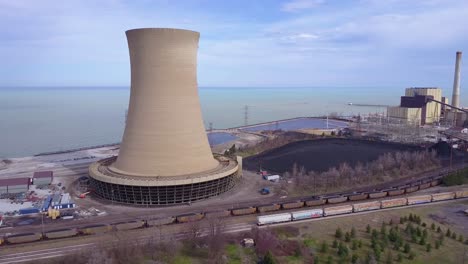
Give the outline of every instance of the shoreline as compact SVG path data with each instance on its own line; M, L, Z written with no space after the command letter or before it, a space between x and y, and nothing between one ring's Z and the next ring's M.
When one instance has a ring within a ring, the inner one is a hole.
M225 133L232 133L237 131L242 132L247 132L245 131L238 131L244 129L251 128L259 126L286 122L291 121L305 119L311 119L324 120L324 117L301 116L303 117L296 117L264 122L243 126L232 127L230 128L220 129L206 130L206 134L218 132ZM110 143L98 145L78 147L79 148L74 148L63 150L59 150L43 152L38 153L27 156L15 157L10 157L4 158L1 160L6 160L22 158L31 157L37 157L53 155L64 154L80 151L87 150L96 149L106 147L110 147L115 146L119 148L120 142L113 142L115 143ZM349 122L351 121L338 118L329 118L329 120L334 120L342 122ZM234 140L228 142L224 142L216 145L215 146L234 142ZM313 129L320 129L318 128L310 128Z

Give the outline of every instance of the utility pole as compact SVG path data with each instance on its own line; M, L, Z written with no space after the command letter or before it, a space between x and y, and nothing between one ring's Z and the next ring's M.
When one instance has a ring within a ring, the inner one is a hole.
M41 226L42 234L44 234L44 214L42 211L41 216Z
M213 128L213 123L211 122L209 122L209 131L212 132Z

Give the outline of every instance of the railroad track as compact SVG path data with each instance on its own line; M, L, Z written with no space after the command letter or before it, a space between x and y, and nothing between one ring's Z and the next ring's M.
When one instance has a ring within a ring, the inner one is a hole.
M27 252L3 254L0 257L0 264L7 264L20 263L62 257L93 249L95 250L97 246L102 247L100 243L91 243L83 242L83 243L75 245L27 251ZM468 198L459 198L461 199L441 201L423 204L418 204L401 207L387 208L378 210L361 212L357 213L331 216L304 220L280 223L266 226L261 226L258 228L267 228L272 226L276 227L281 226L295 225L319 221L324 221L332 219L361 215L372 214L377 212L381 212L397 210L411 208L458 202L464 200L468 200ZM135 241L135 243L145 243L152 240L163 241L170 235L172 240L184 240L187 236L186 232L182 231L168 235L167 232L161 240L158 236L147 236L149 235L139 236ZM225 234L250 231L257 224L250 222L245 223L240 223L229 225L224 230ZM106 241L106 246L104 248L111 248L118 244L122 240L115 239L110 241ZM208 229L203 229L200 233L199 237L203 237L208 235Z

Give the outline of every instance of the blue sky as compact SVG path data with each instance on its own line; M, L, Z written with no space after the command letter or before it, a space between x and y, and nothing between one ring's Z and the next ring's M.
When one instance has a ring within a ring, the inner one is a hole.
M431 86L452 87L455 55L456 50L468 51L468 1L456 0L248 0L225 1L210 0L153 0L70 0L64 1L40 0L0 0L0 86L129 86L129 62L125 30L140 27L170 27L190 29L201 32L198 67L199 86L263 86L267 87L312 86L394 86L400 89L411 86ZM468 77L467 67L462 67L462 77Z

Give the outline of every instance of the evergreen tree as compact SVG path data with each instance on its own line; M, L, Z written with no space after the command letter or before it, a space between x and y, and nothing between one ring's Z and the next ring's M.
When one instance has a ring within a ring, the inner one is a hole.
M430 243L427 243L426 246L426 250L427 252L431 252L432 246Z
M438 241L435 241L435 249L439 249L440 245L440 241L436 240Z
M397 260L398 262L402 262L403 260L403 254L399 253L398 252Z
M320 260L319 256L316 255L314 258L314 262L312 263L316 264L320 264Z
M434 230L436 229L435 224L433 222L431 225L431 229Z
M362 240L358 240L358 248L361 248L362 246Z
M366 226L366 231L367 233L371 233L371 228L369 224Z
M464 240L463 235L460 234L458 238L458 241L463 243Z
M352 226L351 233L351 238L355 238L356 236L356 229L353 227Z
M358 256L355 252L352 256L351 261L352 264L356 264L358 260Z
M335 234L335 238L340 239L343 237L343 233L340 227L339 226L336 230Z
M448 237L452 236L451 235L451 232L450 227L448 230L447 228L446 235Z
M404 248L404 253L409 253L411 251L411 247L410 247L409 243L405 243Z
M319 250L323 253L327 253L328 251L328 245L324 240L321 245L321 250Z
M335 239L332 244L332 248L337 248L338 247L338 243L336 239Z
M437 228L437 233L441 233L442 231L439 225Z
M276 264L276 262L271 252L269 251L268 250L263 259L263 263L266 264Z
M345 242L350 242L351 241L351 237L350 233L346 232L345 235Z
M352 247L351 248L352 250L356 250L358 248L358 244L357 240L353 240L352 243Z
M393 264L393 257L392 252L393 251L389 250L386 256L385 264L386 263L387 264Z

